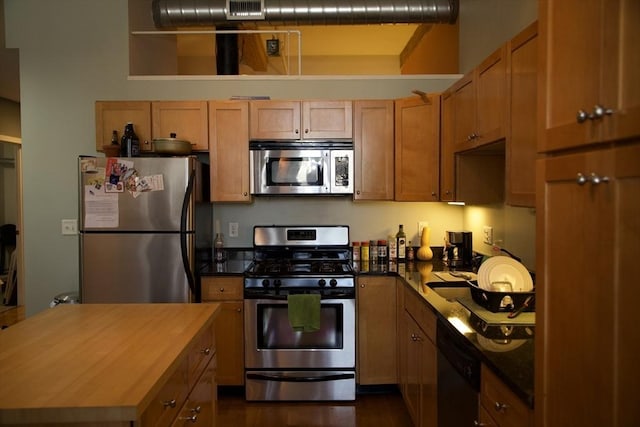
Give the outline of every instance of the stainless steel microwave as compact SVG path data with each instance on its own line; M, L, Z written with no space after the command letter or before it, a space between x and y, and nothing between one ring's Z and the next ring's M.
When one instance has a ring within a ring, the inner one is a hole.
M353 193L354 166L353 142L315 141L294 142L282 141L266 142L262 141L250 141L251 193L255 195L336 195Z

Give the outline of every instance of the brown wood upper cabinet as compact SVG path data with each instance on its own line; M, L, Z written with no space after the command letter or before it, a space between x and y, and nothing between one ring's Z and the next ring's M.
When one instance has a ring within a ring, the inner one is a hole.
M152 117L152 134L153 138L168 138L172 133L176 134L176 138L182 140L186 140L190 142L194 151L205 151L209 149L208 132L208 115L207 101L155 101L151 103Z
M354 143L355 161L354 200L393 200L394 194L394 100L356 100L354 104Z
M540 21L541 51L544 59L539 88L541 133L544 137L539 139L538 151L545 152L586 145L599 142L625 139L638 135L640 119L640 66L638 47L640 43L640 3L636 1L617 1L597 0L589 2L588 7L580 0L554 1L540 1L540 16L546 19ZM570 21L572 31L567 31L567 25Z
M312 139L349 139L353 138L352 113L352 101L301 101L258 100L250 102L250 139L259 140L289 140Z
M124 126L129 121L133 123L135 132L140 141L140 149L144 152L153 152L152 139L157 138L169 138L171 133L175 133L177 138L190 141L195 151L206 151L208 147L207 102L203 101L96 101L95 105L96 115L96 151L102 151L102 146L111 142L112 131L116 130L121 139Z
M507 76L509 88L508 93L508 119L506 149L506 203L513 206L535 207L535 169L537 134L537 89L538 67L538 52L537 21L529 26L507 43L508 55L508 69Z
M430 94L421 97L414 97L395 99L395 201L439 201L440 126L440 95Z
M211 194L210 198L212 202L251 202L250 187L249 144L249 101L209 101L209 145Z
M478 66L453 85L453 103L456 113L453 118L455 131L454 138L456 152L464 151L505 138L506 130L507 100L507 87L506 72L507 68L506 53L506 46L503 45L488 57Z
M96 101L95 106L96 132L96 150L100 152L103 150L103 146L111 143L113 129L117 131L119 140L122 136L126 122L132 122L134 126L134 130L140 141L140 151L152 151L151 101Z

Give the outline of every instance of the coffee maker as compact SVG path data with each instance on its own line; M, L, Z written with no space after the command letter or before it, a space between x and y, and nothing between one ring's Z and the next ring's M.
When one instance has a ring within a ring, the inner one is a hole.
M473 253L472 248L472 232L464 231L447 231L445 237L445 246L443 254L443 261L451 268L471 268L472 266Z

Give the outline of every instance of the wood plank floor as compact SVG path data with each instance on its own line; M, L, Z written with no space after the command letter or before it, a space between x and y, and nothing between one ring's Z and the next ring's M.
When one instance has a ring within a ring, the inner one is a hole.
M359 393L355 402L245 402L243 394L235 392L219 392L216 420L216 426L227 427L326 427L371 427L375 426L396 427L412 427L412 422L399 392L390 389L390 391L371 393Z

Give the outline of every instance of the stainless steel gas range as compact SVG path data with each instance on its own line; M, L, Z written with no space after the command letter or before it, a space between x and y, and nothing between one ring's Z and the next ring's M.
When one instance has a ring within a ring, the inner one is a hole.
M244 280L246 400L285 400L289 401L320 400L355 400L355 277L350 261L349 226L255 226L254 231L254 261L246 271ZM319 295L319 304L310 308L319 312L319 329L305 332L292 328L289 316L290 295Z

